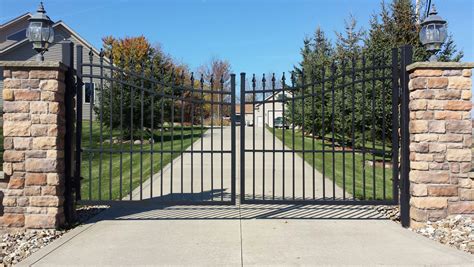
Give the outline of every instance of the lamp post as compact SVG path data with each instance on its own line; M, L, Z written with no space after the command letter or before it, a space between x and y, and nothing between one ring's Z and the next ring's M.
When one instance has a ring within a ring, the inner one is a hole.
M38 52L37 61L44 61L44 54L48 49L49 45L54 41L54 31L52 27L53 23L47 15L42 2L41 1L36 13L29 20L29 25L26 32L27 39L33 44L33 49Z
M429 14L421 24L422 27L419 35L421 43L425 46L426 50L432 53L431 58L430 56L429 61L437 61L436 53L441 49L441 45L445 42L447 38L447 34L446 21L440 17L437 13L434 3Z

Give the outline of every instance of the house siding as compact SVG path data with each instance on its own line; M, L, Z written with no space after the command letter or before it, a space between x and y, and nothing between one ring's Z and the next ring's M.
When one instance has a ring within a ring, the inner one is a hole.
M263 123L269 126L269 127L273 127L274 118L273 117L273 113L275 117L275 118L282 117L283 115L283 104L280 102L275 102L274 104L270 102L265 102L265 103L257 105L256 108L255 114L256 126L258 126L262 127ZM279 95L283 94L280 92L266 99L269 100L273 100L273 98L278 99Z
M60 25L55 28L55 43L52 44L44 55L46 61L62 61L62 47L60 42L64 40L69 40L74 43L74 46L81 45L86 46L81 41L71 36L69 32ZM0 56L0 60L11 61L31 61L36 60L37 54L32 48L32 43L26 42L11 50L1 55ZM83 113L82 120L90 120L91 111L89 103L83 103L82 107ZM3 83L3 70L0 78L0 106L3 111L3 101L2 97ZM83 62L89 62L89 49L84 46L83 57ZM97 68L93 68L93 75L99 75L101 71ZM96 62L100 61L98 55L94 52L93 61ZM92 79L92 83L99 84L99 79ZM92 118L93 120L97 117L92 110ZM84 82L84 83L91 82L88 77ZM89 69L87 68L82 71L88 73L89 73ZM74 60L74 68L77 68L76 60ZM76 56L76 50L73 55ZM81 92L84 93L84 88ZM106 70L104 73L108 73Z

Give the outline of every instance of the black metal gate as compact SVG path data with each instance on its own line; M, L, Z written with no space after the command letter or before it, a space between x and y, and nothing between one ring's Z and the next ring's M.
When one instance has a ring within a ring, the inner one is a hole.
M300 69L286 77L285 73L278 79L274 74L270 77L263 75L258 82L254 74L249 83L252 88L246 88L247 80L245 73L241 73L241 110L253 110L246 116L241 116L241 155L240 159L241 185L241 203L336 204L397 204L399 200L399 133L401 77L403 81L407 81L405 68L408 61L403 59L401 67L399 63L399 49L393 49L391 55L362 55L348 59L338 59L330 64L313 69ZM411 47L404 47L405 59ZM407 134L401 142L408 144ZM407 197L405 193L403 201L407 204ZM406 146L402 153L407 154L408 150ZM407 118L408 112L402 114ZM406 182L407 173L403 178Z
M244 72L240 79L240 203L376 205L400 203L402 224L408 224L409 192L408 74L405 70L412 57L412 47L404 46L401 50L393 49L391 55L363 55L347 59L338 59L328 65L309 70L302 69L277 79L274 74L257 80L255 74L249 82ZM103 52L83 55L82 47L78 45L76 68L76 129L74 135L69 135L68 142L75 138L74 177L69 187L74 189L76 198L86 202L99 202L148 199L160 203L189 204L236 204L236 76L231 74L227 83L225 77L199 77L172 69L158 69L150 62L113 61L113 56L105 56Z
M78 176L82 176L81 187L81 201L98 202L124 200L149 200L161 203L190 204L235 204L236 155L235 150L235 93L235 76L227 77L206 77L202 76L195 78L193 74L173 69L159 69L151 62L136 62L126 61L121 58L113 60L113 54L102 51L98 54L91 50L88 56L83 56L82 47L78 47L77 56L77 64L78 92L83 92L77 95L77 138L76 163Z

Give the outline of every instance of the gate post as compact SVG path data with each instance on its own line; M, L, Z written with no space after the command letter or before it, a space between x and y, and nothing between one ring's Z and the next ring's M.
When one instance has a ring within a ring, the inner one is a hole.
M3 167L7 188L2 190L5 196L3 200L4 213L0 221L1 226L17 228L55 228L65 223L64 204L65 174L65 109L64 102L66 65L60 62L12 61L0 61L0 66L4 67L3 107L4 157Z
M441 62L419 62L407 66L406 70L410 77L409 88L410 102L409 106L410 160L409 171L410 185L410 227L417 228L422 226L428 221L435 221L456 214L474 214L474 194L473 181L470 177L472 154L471 156L472 134L471 109L472 82L471 78L473 63Z
M400 148L401 152L400 165L400 220L403 227L408 227L410 222L409 216L410 208L409 210L410 193L409 195L410 185L409 175L410 167L410 154L409 147L410 143L409 126L409 120L410 116L409 111L409 78L408 74L405 70L408 65L412 63L412 58L413 54L411 45L406 45L401 47L401 71L400 80L401 90L400 121L400 129L401 141Z

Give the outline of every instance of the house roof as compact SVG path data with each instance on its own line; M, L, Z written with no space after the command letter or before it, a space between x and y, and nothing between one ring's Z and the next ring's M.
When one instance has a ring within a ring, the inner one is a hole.
M264 102L273 98L273 97L283 93L282 91L278 91L266 97L263 101ZM291 94L289 95L293 94L289 91L285 91L285 94ZM262 102L257 104L256 103L256 107L257 107L263 104Z
M246 104L245 107L245 114L253 114L253 105L251 104ZM239 114L241 114L241 108L240 104L237 104L235 108L235 112Z
M26 13L25 13L17 17L5 22L6 23L0 24L0 29L1 29L20 20L24 18L28 18L32 16L32 14L28 12Z
M82 43L84 47L92 49L93 53L98 56L100 52L90 43L65 23L60 20L53 24L53 28L63 27L69 34ZM25 39L15 42L15 41L7 43L7 45L0 46L0 55L8 52L15 48L20 46L25 43L29 41L26 37ZM9 21L4 23L5 24L0 25L0 30L5 27L9 25L22 19L31 17L33 15L30 13L26 13L22 15Z

